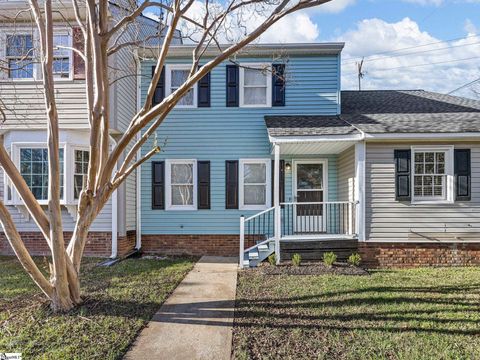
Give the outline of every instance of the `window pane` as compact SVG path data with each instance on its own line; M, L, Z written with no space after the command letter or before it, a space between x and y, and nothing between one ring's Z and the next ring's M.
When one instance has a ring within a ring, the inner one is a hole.
M436 161L439 162L444 162L445 160L445 153L443 152L438 152L440 153L436 153Z
M426 152L424 156L425 156L425 162L434 162L434 153L432 152Z
M264 73L261 69L251 69L245 68L244 71L244 85L247 86L252 86L259 85L265 87L266 87L267 81L267 74L266 70Z
M20 171L22 176L32 191L36 199L41 200L48 200L48 185L49 181L48 172L48 150L41 148L22 148L20 151ZM60 165L60 188L61 198L63 198L64 178L64 172L63 149L59 149Z
M423 174L424 172L424 165L423 163L421 164L415 164L415 173L419 174Z
M14 79L23 78L32 78L33 76L33 63L31 59L9 59L9 77Z
M171 167L171 183L174 184L193 184L193 164L172 164Z
M64 48L65 47L69 47L69 36L67 35L55 35L53 36L54 50L54 55L55 57L59 56L63 56L64 57L69 55L69 50ZM58 48L61 47L63 48Z
M74 168L74 199L78 199L82 190L84 189L87 181L88 166L89 152L84 150L75 150L74 159L75 159Z
M172 205L193 205L193 185L172 185L171 187L171 191Z
M266 104L267 98L267 88L265 87L253 87L251 88L244 88L244 104L251 105L262 105Z
M194 100L193 89L191 89L178 101L178 105L192 105L194 104Z
M171 88L175 88L175 89L179 87L187 80L189 72L188 70L172 70L171 73Z
M32 35L7 35L7 48L6 55L9 56L21 57L26 56L33 56L32 52L33 46L32 39Z
M425 173L428 174L433 174L434 172L434 164L427 164L429 163L425 164Z
M323 164L297 164L297 189L323 189Z
M245 185L244 188L244 204L247 205L265 205L266 199L266 186L264 185Z
M244 183L265 183L266 181L266 166L263 162L262 164L244 164Z

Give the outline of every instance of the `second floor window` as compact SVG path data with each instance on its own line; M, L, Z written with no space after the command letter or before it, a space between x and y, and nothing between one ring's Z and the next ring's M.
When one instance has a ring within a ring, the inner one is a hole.
M240 69L240 106L245 107L271 107L271 94L272 76L268 66L255 64L244 64Z
M167 96L172 93L176 91L188 79L188 75L190 71L190 65L171 65L167 65L166 70L166 82ZM196 84L177 102L177 107L196 107L197 103L196 98Z
M66 34L62 34L60 35L54 35L53 41L54 43L54 52L53 69L53 73L54 77L59 78L70 78L70 65L71 51L67 48L71 46L70 41L70 36Z
M25 34L23 35L18 34L14 35L7 35L6 40L6 54L8 65L8 76L12 79L18 79L33 78L33 70L34 66L33 61L33 44L32 35Z

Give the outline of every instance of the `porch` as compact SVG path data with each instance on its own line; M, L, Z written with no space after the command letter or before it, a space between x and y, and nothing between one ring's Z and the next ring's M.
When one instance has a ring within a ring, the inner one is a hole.
M290 260L293 253L300 253L305 260L320 260L325 251L334 251L340 260L344 260L357 249L358 240L363 238L363 205L364 143L357 137L324 137L318 138L270 138L272 143L273 163L272 177L273 177L272 206L251 216L240 218L240 267L253 267L274 253L278 264L281 260Z

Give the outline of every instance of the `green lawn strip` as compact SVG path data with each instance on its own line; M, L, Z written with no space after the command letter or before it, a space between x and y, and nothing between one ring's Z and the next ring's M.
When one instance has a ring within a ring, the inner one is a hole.
M237 359L276 359L282 357L288 359L480 359L480 268L427 268L404 270L383 270L373 271L371 276L349 276L339 275L305 276L286 275L274 276L263 275L258 270L240 272L238 283L236 315L234 331L234 354Z
M82 306L67 314L52 314L45 299L22 269L16 259L9 257L0 257L0 352L22 352L25 359L116 359L121 358L140 330L148 321L193 266L194 259L177 258L164 260L142 259L127 259L111 267L96 267L97 259L85 259L82 268L82 296L85 302ZM37 257L36 262L42 266L47 261Z

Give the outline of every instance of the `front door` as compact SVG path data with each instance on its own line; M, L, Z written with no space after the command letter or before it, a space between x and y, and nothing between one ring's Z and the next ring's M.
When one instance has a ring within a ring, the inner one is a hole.
M294 161L294 186L295 202L300 203L307 203L304 205L297 204L295 207L295 232L298 234L312 234L325 232L324 215L324 204L317 204L326 201L325 191L327 182L326 165L326 161L314 160L306 161Z

